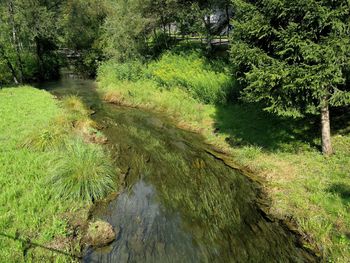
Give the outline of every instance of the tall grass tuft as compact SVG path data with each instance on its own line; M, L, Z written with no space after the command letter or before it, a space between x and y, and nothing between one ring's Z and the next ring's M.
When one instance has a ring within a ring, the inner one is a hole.
M27 135L23 142L20 146L36 151L47 151L54 150L62 146L67 139L68 139L72 129L72 124L67 116L61 114L51 121L44 127L37 127Z
M89 115L89 111L79 97L71 95L69 96L64 97L62 101L63 107L72 117L76 117L87 116Z
M116 190L118 175L117 170L110 164L112 163L108 156L100 146L91 144L87 146L84 142L77 140L66 145L65 156L58 157L53 164L52 162L51 171L52 176L50 180L59 198L72 199L79 199L90 202L99 199L103 198L109 193Z

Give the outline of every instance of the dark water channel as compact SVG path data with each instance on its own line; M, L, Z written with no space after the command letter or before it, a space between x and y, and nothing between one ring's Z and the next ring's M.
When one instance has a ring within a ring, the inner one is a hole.
M117 164L125 176L125 189L120 195L107 202L98 205L93 213L94 217L109 221L118 232L116 240L110 246L99 249L87 249L83 262L316 262L315 258L298 246L297 238L277 221L269 220L261 213L257 203L257 186L245 176L226 165L221 161L206 152L207 147L200 136L177 128L163 116L134 109L118 107L101 102L96 92L92 81L67 79L45 86L53 93L59 95L73 94L81 96L86 103L97 112L92 116L103 128L103 133L109 138L108 146Z

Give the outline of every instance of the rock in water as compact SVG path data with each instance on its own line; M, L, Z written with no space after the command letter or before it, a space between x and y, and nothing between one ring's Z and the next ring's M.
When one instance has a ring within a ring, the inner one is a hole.
M107 245L114 241L116 238L117 233L115 232L113 228L109 223L102 221L97 221L93 223L90 223L87 231L86 238L86 243L95 247L102 247Z

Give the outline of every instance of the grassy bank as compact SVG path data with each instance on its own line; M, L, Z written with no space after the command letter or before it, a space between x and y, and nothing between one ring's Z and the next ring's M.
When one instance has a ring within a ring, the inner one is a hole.
M17 87L0 90L0 204L0 262L73 262L80 249L79 237L68 225L69 218L85 220L92 197L97 198L102 197L116 187L114 180L115 172L107 153L102 147L94 143L99 134L94 127L94 123L89 118L89 112L77 98L69 97L60 102L47 92L28 87Z
M280 218L292 219L305 234L304 238L329 262L346 262L350 256L350 171L350 136L347 128L349 124L343 117L339 116L333 142L337 153L333 157L326 158L321 155L318 148L319 142L318 120L311 118L300 120L281 118L263 112L258 105L249 105L236 102L226 103L236 91L234 86L226 83L234 83L224 65L209 64L199 54L188 57L187 66L181 63L177 66L177 61L182 61L186 54L167 54L158 61L153 61L146 65L138 64L119 64L111 62L102 65L99 71L100 90L105 100L113 103L163 112L175 119L179 126L202 133L208 142L229 153L237 163L252 170L263 179L265 188L272 201L270 212Z

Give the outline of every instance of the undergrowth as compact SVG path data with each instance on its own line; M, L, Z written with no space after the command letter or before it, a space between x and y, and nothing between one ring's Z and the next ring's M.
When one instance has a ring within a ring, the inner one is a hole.
M154 84L161 89L169 90L182 89L190 94L195 99L204 103L221 104L226 102L236 84L229 73L227 66L219 61L215 61L210 63L198 52L194 51L190 53L180 52L176 54L169 52L163 54L159 60L156 60L144 65L140 62L134 61L121 64L112 60L102 64L99 70L99 76L103 76L103 79L107 79L111 83L116 83L122 81L143 82L153 81Z

